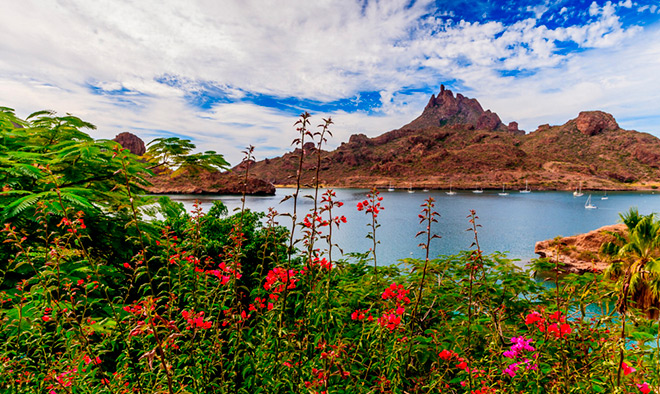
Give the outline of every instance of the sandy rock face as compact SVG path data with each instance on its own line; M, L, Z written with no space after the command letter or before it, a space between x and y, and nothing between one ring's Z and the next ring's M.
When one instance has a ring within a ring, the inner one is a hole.
M585 111L580 113L576 121L577 129L582 133L591 136L607 131L618 130L619 125L611 114L601 111Z
M119 143L123 148L128 149L132 153L138 156L142 156L146 152L146 148L144 142L137 136L131 133L127 132L122 132L116 136L113 140Z
M599 251L602 244L614 240L612 236L605 233L607 231L615 232L621 234L627 231L625 224L617 224L602 227L596 230L583 234L561 238L557 240L553 239L537 242L535 246L535 252L539 257L548 259L554 262L557 257L561 263L565 263L564 270L573 273L581 273L593 271L601 272L610 265L599 256Z

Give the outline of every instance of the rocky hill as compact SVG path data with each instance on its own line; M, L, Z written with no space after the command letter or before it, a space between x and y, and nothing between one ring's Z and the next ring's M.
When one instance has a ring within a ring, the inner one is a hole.
M172 177L170 170L162 170L157 172L152 176L146 179L152 184L146 188L147 192L154 194L242 194L244 190L249 195L275 195L275 187L270 183L255 177L250 177L247 181L247 187L243 187L246 182L244 177L234 172L206 171L193 174L185 172ZM143 155L146 151L144 141L133 133L124 132L117 135L113 140L117 142L132 153L139 156Z
M397 130L390 131L372 139L362 134L353 135L334 151L323 151L319 178L322 184L338 187L379 187L447 188L452 184L454 188L473 189L477 187L499 189L504 185L511 189L524 188L526 180L533 189L571 190L581 183L584 189L617 190L655 188L660 179L660 140L649 134L621 129L612 115L599 111L581 112L578 117L558 126L543 125L529 134L519 130L516 121L504 126L496 113L483 109L477 100L454 94L443 86L437 96L433 95L423 112L417 119ZM251 168L251 174L278 185L291 185L297 169L299 156L303 150L307 156L303 174L304 182L311 183L315 174L315 145L307 142L304 147L279 157L256 162Z

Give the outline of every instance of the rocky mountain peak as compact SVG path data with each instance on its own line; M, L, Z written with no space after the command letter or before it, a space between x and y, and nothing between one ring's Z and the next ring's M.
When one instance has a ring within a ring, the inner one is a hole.
M454 96L453 92L441 84L441 89L437 96L433 94L423 112L420 116L409 124L403 127L405 129L423 129L431 127L438 127L456 125L470 126L478 130L499 131L505 131L509 129L504 125L497 114L488 110L484 111L479 102L475 99L468 98L459 93Z
M582 133L591 136L602 133L602 132L611 131L619 129L619 126L615 119L611 114L601 111L584 111L579 113L578 117L575 120L576 128Z

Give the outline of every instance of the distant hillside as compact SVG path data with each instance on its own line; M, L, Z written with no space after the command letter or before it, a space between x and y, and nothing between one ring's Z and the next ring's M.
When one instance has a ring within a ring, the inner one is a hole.
M578 117L558 126L543 125L533 132L526 134L518 129L517 123L503 124L498 115L489 110L484 111L477 100L455 95L443 87L437 97L433 95L420 117L400 129L391 131L371 139L362 134L353 135L335 151L323 152L319 179L323 184L336 187L364 187L379 186L443 188L473 189L477 187L499 189L504 184L511 189L524 188L526 180L532 189L569 190L582 181L584 189L600 189L605 190L654 188L660 181L660 140L649 134L621 129L612 115L599 111L581 112ZM256 162L251 166L250 174L279 185L293 184L301 149L297 149L280 157ZM316 160L310 157L305 162L304 182L312 183ZM304 146L307 155L314 153L315 149L311 142Z

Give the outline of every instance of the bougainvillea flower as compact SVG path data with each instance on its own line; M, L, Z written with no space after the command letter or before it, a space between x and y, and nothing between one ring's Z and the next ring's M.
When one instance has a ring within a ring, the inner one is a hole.
M625 376L626 376L632 373L636 372L636 370L635 368L630 366L625 362L623 362L622 365L622 369Z

